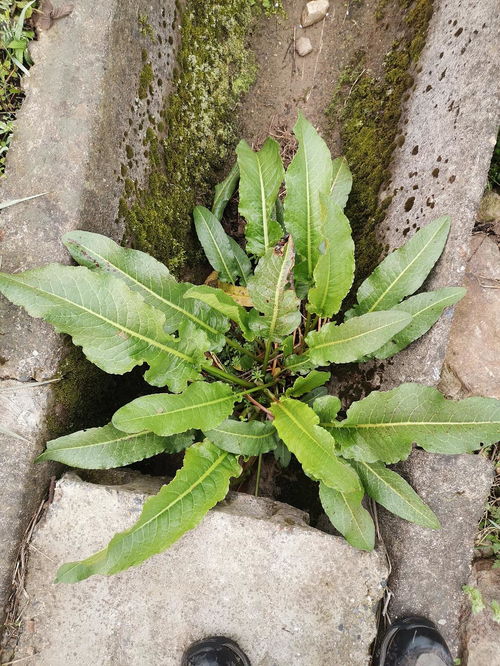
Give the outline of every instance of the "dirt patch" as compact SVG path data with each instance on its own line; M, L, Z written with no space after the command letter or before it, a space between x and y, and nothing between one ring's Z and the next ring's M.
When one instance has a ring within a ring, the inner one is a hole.
M300 0L289 0L283 3L287 15L261 19L252 33L251 44L259 67L256 83L245 97L240 109L241 133L247 140L258 143L278 128L290 129L296 121L297 110L301 109L327 139L332 153L336 155L342 152L339 127L333 127L325 112L332 102L332 95L340 77L355 55L361 50L366 50L365 68L377 77L382 71L384 58L393 43L403 35L404 27L401 9L397 0L386 4L385 19L377 18L378 0L331 2L329 15L322 21L305 29L300 27L300 18L304 2ZM294 44L300 36L306 36L311 40L313 52L302 58L295 53Z

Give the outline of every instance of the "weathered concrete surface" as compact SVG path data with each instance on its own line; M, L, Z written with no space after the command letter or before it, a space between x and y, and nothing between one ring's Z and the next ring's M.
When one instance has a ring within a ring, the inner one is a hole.
M493 479L492 471L481 456L447 456L429 455L422 451L415 451L409 460L399 466L398 470L436 513L442 525L441 531L434 531L405 522L381 509L381 529L392 566L392 571L389 586L394 595L391 607L391 614L397 617L418 613L431 618L439 627L456 657L458 652L463 598L462 585L466 583L469 576L477 525L484 511L484 503Z
M495 600L500 604L500 569L493 569L491 561L479 561L474 566L469 584L481 592L485 609L475 615L470 615L465 626L465 640L466 648L463 661L464 666L500 666L500 623L495 622L491 606L491 602Z
M26 99L19 114L12 147L8 155L6 177L2 182L0 201L48 191L45 196L2 211L0 221L2 270L10 273L55 261L68 262L68 256L61 243L61 236L69 230L82 228L102 232L116 238L122 233L115 220L123 184L120 163L126 164L130 178L143 177L144 135L149 124L143 119L158 114L168 90L175 44L170 46L168 39L175 13L174 0L107 0L97 3L90 0L77 0L71 15L55 23L33 46L34 65L26 82ZM0 516L0 617L8 594L11 567L17 552L19 539L46 489L51 467L37 468L32 462L46 438L45 420L52 397L52 385L24 389L28 381L49 379L55 375L63 353L62 338L48 326L0 300L0 379L2 383L2 425L23 436L27 441L12 439L0 433L0 482L2 505ZM143 48L146 60L152 64L153 74L148 100L138 98L139 79L143 65ZM154 36L160 29L165 39L161 47L146 34L138 19L139 14L146 16Z
M32 656L30 663L39 666L87 666L91 664L162 666L178 666L186 645L207 635L222 634L234 638L247 653L253 666L288 666L301 664L313 666L355 666L368 664L368 649L376 631L374 610L387 572L380 554L355 551L343 540L310 528L304 522L304 513L280 503L235 493L196 528L166 552L137 567L110 578L95 578L73 586L52 584L55 571L60 563L87 555L103 546L116 530L128 527L138 517L145 494L122 487L87 484L69 473L57 485L54 501L33 538L26 589L31 600L24 616L24 625L15 659Z
M464 285L467 289L467 294L456 308L448 347L439 388L450 397L459 398L471 395L481 395L500 399L500 250L496 237L483 234L474 234L471 243L472 252L467 266Z
M401 121L401 139L394 155L390 188L380 196L393 195L381 233L383 242L392 247L400 246L413 230L442 215L451 215L452 230L444 253L426 286L430 289L463 283L466 263L471 251L471 233L484 189L499 122L500 84L496 69L496 52L500 22L495 1L458 0L454 2L440 0L434 3L434 12L409 100ZM392 616L408 612L426 613L437 620L444 620L443 630L454 651L459 645L459 618L462 598L460 587L467 579L477 521L487 496L492 474L487 461L477 457L440 457L418 452L403 466L408 478L441 518L443 529L439 532L430 532L391 517L383 518L382 529L395 573L388 582L394 595L390 610ZM435 386L440 378L453 314L450 309L425 337L375 371L375 383L384 390L407 380Z

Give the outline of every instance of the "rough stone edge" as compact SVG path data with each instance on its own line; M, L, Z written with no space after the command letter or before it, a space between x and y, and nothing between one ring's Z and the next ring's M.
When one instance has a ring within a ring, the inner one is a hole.
M118 240L124 231L115 222L123 186L119 164L127 160L125 134L139 125L137 143L142 146L141 121L150 114L159 114L170 89L169 73L175 63L161 64L163 84L152 83L148 105L137 98L137 88L143 66L142 49L149 49L152 62L159 50L147 34L141 34L138 15L142 10L146 17L156 8L158 20L153 29L160 30L160 8L165 7L175 16L175 4L161 0L122 3L112 0L96 5L88 0L79 0L71 16L57 22L32 45L34 64L25 82L26 98L18 114L12 147L9 152L0 198L6 200L46 190L49 195L3 210L1 221L3 230L2 269L9 271L23 270L52 261L70 262L59 238L64 232L83 228L104 233ZM53 385L47 384L25 390L26 382L47 380L53 377L67 350L64 339L43 322L34 320L2 299L0 303L3 335L22 342L19 351L11 344L7 359L2 359L0 374L3 389L12 389L12 394L4 392L1 397L6 408L2 424L26 438L18 441L0 433L5 459L2 466L4 504L1 523L0 572L0 619L2 623L11 588L12 570L23 535L47 490L49 481L57 467L49 464L37 466L32 463L49 435L46 419L53 402ZM78 83L82 73L93 94L80 100ZM142 159L132 165L138 180L145 176ZM31 247L25 240L35 228L35 240ZM67 163L58 163L56 157L59 151L67 157ZM92 43L75 54L74 44ZM51 158L56 167L51 172L44 167ZM110 100L119 101L121 108L113 109ZM60 114L67 126L59 128ZM175 34L173 48L165 43L164 49L176 49Z
M381 193L381 198L389 194L392 198L381 232L381 240L391 248L401 246L410 228L402 219L406 202L413 196L412 215L407 217L406 222L426 223L447 213L452 217L452 228L445 251L425 286L429 289L462 283L470 250L469 242L484 189L498 129L500 110L494 51L500 20L491 0L478 7L472 0L450 3L440 0L434 3L434 10L411 96L400 120L404 144L395 150L391 169L392 177L389 191ZM435 618L441 608L440 599L450 597L447 624L442 628L453 651L459 650L462 603L461 584L467 580L473 553L473 534L470 528L476 525L487 497L492 475L491 466L485 458L470 459L470 473L464 481L463 491L475 494L475 504L469 508L467 539L459 544L452 540L448 545L449 567L461 573L452 581L438 581L434 589L435 612L428 604L428 613ZM394 596L389 610L397 616L407 612L423 612L418 605L418 594L421 584L418 560L415 556L422 544L422 529L392 516L383 516L381 524L390 558L395 560L395 571L388 584ZM435 385L439 382L454 312L450 309L426 336L389 362L379 367L375 375L382 389L387 390L405 381ZM415 451L403 468L424 497L434 490L419 473L432 463L433 454ZM406 547L398 550L397 543L391 543L391 534L406 534ZM430 173L435 180L440 176L439 191L430 192L425 183ZM449 461L443 456L437 465L434 483L439 479L440 471L445 472ZM414 584L403 589L398 571ZM428 133L437 139L431 147L426 142ZM474 169L464 169L465 158ZM418 158L412 155L418 144ZM426 95L425 104L420 104L420 98ZM438 167L441 173L434 176Z

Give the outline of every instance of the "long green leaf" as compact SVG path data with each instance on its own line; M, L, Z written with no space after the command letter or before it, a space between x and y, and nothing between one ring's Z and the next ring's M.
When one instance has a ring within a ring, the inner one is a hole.
M359 479L350 466L342 462L337 455L335 449L335 441L329 432L317 425L320 421L314 411L303 402L289 398L284 398L273 404L270 409L274 416L274 424L280 437L284 442L289 450L296 456L306 473L314 479L323 481L328 486L344 492L351 492L360 488Z
M457 287L450 287L435 291L418 294L407 299L391 309L406 312L412 316L411 322L382 347L371 355L381 360L391 357L427 332L440 317L444 309L457 303L466 294L466 289Z
M225 209L228 203L232 197L237 187L240 175L238 164L236 162L224 180L215 187L215 194L212 208L212 212L218 220L221 220Z
M398 474L389 469L382 463L370 463L352 461L352 465L357 472L368 495L391 512L409 521L438 530L440 525L435 514L422 500L406 481Z
M279 190L284 178L284 171L280 155L279 143L268 137L260 151L254 152L244 140L240 141L236 149L240 174L239 197L239 213L247 222L245 232L247 240L247 251L258 256L263 256L282 236L282 229L278 222L272 219L271 214L278 196Z
M411 316L404 312L388 311L371 313L353 318L340 325L329 323L323 326L319 332L312 331L305 337L309 348L307 354L315 365L325 365L329 363L346 363L355 361L378 349L411 322Z
M183 296L187 299L195 299L208 305L233 321L237 323L241 330L247 340L253 340L255 336L249 327L251 316L243 307L237 304L231 296L222 290L205 285L191 287Z
M352 186L352 175L348 166L345 157L341 157L334 159L332 164L333 168L332 179L332 184L330 192L330 196L333 202L343 210L347 202Z
M0 273L0 291L15 304L23 306L31 316L43 318L54 326L57 331L71 335L75 344L80 345L88 359L108 373L122 374L145 362L151 366L145 375L146 381L157 386L168 385L172 391L182 390L188 381L199 378L199 369L204 359L202 341L193 335L191 340L178 341L163 331L165 315L144 302L141 296L132 290L122 281L108 274L94 272L84 267L74 267L52 264L44 267L12 275Z
M116 535L105 549L82 561L64 564L58 571L56 582L72 583L80 581L97 574L110 575L139 564L148 558L163 551L173 544L189 530L197 526L209 510L227 494L230 478L239 476L241 469L235 456L219 449L209 441L191 446L186 452L183 466L169 484L162 487L158 494L146 500L141 515L136 523L129 529Z
M285 227L293 237L298 253L306 262L306 275L311 278L320 253L320 245L323 239L323 218L320 202L321 195L329 195L332 185L332 162L329 149L312 125L300 112L294 131L299 143L299 148L286 173L285 179L287 192L284 204Z
M52 440L47 443L47 449L36 460L54 460L73 467L88 469L108 469L127 465L148 458L165 451L173 453L187 447L193 440L193 433L187 433L170 437L160 437L149 431L130 434L116 429L111 423L103 427L88 429Z
M323 427L331 429L336 440L341 446L342 456L371 463L378 461L394 463L409 456L413 441L429 452L451 454L471 452L483 444L495 443L500 437L500 400L474 397L458 401L446 400L437 389L417 384L403 384L397 388L384 392L374 392L349 408L346 419L340 422L322 423Z
M248 280L248 290L254 306L263 316L259 318L257 325L260 337L266 337L272 341L279 341L298 327L301 319L299 308L300 302L293 289L289 287L291 274L294 262L294 247L291 237L284 246L271 249L259 261L253 277ZM253 327L254 322L249 325Z
M322 386L330 380L331 373L314 370L304 377L298 377L290 388L285 391L286 395L292 397L299 397L306 393L310 392L316 388Z
M149 255L140 251L121 247L112 240L102 235L84 231L73 231L63 236L63 241L75 261L84 266L109 273L125 281L128 286L142 295L145 301L165 314L165 329L169 334L178 331L189 324L202 329L210 343L209 350L220 351L225 343L224 334L229 326L227 318L217 311L202 303L184 300L184 294L193 286L186 282L178 283L169 272L166 266Z
M450 227L450 221L448 217L443 217L435 220L421 229L404 245L387 256L366 280L360 286L357 293L357 304L354 309L353 313L359 315L369 312L389 309L398 303L404 298L412 294L420 287L441 254L445 245Z
M113 416L112 421L114 426L120 430L130 433L150 430L159 435L166 436L184 432L192 428L206 430L216 427L230 415L237 400L241 400L242 394L235 394L228 385L222 382L197 382L192 384L181 394L174 395L161 393L140 397L120 408Z
M215 428L204 431L205 436L216 445L220 448L231 453L246 456L256 456L275 449L278 441L276 431L272 423L268 422L254 421L239 421L232 419L227 419Z
M329 487L320 482L319 496L324 510L332 524L346 539L353 547L363 550L369 551L373 550L375 542L375 529L373 521L369 513L362 505L363 492L342 493Z
M252 273L252 267L250 259L234 238L228 236L230 246L233 256L235 264L237 267L237 273L240 277L240 283L242 286L246 286L247 280Z
M239 268L234 255L231 243L220 222L212 212L203 206L196 206L193 211L194 222L197 235L207 258L214 270L218 271L220 279L225 282L235 284L239 275Z
M322 197L321 204L324 208L324 225L323 229L325 246L325 251L318 258L313 274L315 286L309 290L308 297L309 302L308 310L320 316L329 318L338 312L353 283L355 266L354 255L354 243L352 239L350 225L348 220L342 211L330 198Z

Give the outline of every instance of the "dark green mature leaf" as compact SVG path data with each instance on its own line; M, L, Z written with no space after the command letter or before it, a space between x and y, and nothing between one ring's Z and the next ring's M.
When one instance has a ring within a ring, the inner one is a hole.
M279 143L268 137L260 151L254 152L246 142L242 140L237 147L238 164L240 172L239 201L239 213L247 222L245 232L247 240L247 251L258 256L262 256L274 245L278 242L283 233L280 224L271 216L284 176L284 171L280 155Z
M345 157L340 157L333 160L332 164L333 168L332 179L332 184L330 194L332 201L343 210L347 202L352 186L352 175L347 164Z
M82 561L64 564L58 571L56 582L72 583L80 581L97 574L110 575L139 564L148 558L165 550L189 530L198 525L209 510L225 497L228 491L230 478L239 476L241 470L236 457L207 441L191 446L186 452L183 466L169 484L162 487L158 494L146 500L139 520L129 529L116 535L105 549Z
M301 464L306 474L317 480L321 480L330 487L337 489L343 492L351 492L360 488L360 483L358 478L351 467L340 460L335 451L335 441L329 432L317 425L320 421L315 412L303 402L289 398L282 398L279 402L273 403L270 409L274 416L274 424L280 437L284 442L289 450L295 455Z
M73 258L81 265L109 273L125 281L128 286L142 295L145 301L165 314L165 329L167 333L175 333L190 323L205 333L210 344L209 350L220 351L225 343L224 334L229 327L227 318L215 310L200 302L184 301L184 293L193 286L186 282L179 284L169 272L166 266L149 255L137 250L124 248L105 236L85 231L73 231L64 236L63 241Z
M237 279L240 274L240 269L233 251L234 245L232 245L220 222L214 214L206 208L202 206L196 206L193 211L194 222L198 238L204 250L206 256L211 265L219 274L221 280L232 284L236 284Z
M328 389L323 386L317 388L300 397L301 401L308 405L309 407L313 407L315 401L319 398L328 395Z
M229 242L234 259L238 269L238 275L241 277L240 282L242 286L246 286L247 280L252 273L252 266L249 258L245 252L233 237L228 236Z
M429 452L448 454L465 453L479 448L480 444L495 443L500 437L500 400L473 397L458 401L447 400L436 389L418 384L403 384L397 388L384 392L374 392L349 408L346 419L340 422L326 423L321 424L333 432L335 439L341 446L342 456L371 463L378 461L394 463L407 458L414 442Z
M309 290L308 299L308 310L322 317L330 318L338 312L353 283L355 266L354 255L354 243L352 239L349 221L342 211L331 199L323 197L320 202L324 210L324 224L323 229L325 248L324 253L319 256L313 272L315 287Z
M237 187L240 175L238 163L235 163L225 179L215 187L215 194L212 208L212 212L219 221L221 220L226 207L233 195Z
M182 394L174 395L161 393L140 397L120 408L113 416L112 421L114 426L122 431L131 433L149 430L159 435L166 436L184 432L192 428L206 430L216 427L232 413L235 402L242 399L243 393L234 393L228 384L221 382L198 382L190 385Z
M436 515L422 500L406 481L398 474L389 469L382 463L370 463L352 461L352 465L357 472L368 495L391 512L409 521L434 529L439 529L440 525Z
M323 386L330 378L331 374L328 372L314 370L304 377L298 377L290 388L285 391L286 395L292 397L298 397L313 390L318 387Z
M103 427L90 429L77 432L47 442L47 449L36 460L54 460L76 468L91 469L108 469L128 465L166 451L172 453L182 450L191 444L194 437L192 432L168 437L161 437L149 431L131 434L118 430L110 423Z
M267 338L272 341L279 341L296 329L302 319L299 309L300 302L293 289L289 287L291 274L294 262L294 251L293 242L290 238L287 243L282 247L270 249L259 261L253 277L248 280L248 290L254 306L263 315L258 321L249 323L253 330L258 330L260 336Z
M323 240L323 217L320 204L320 196L330 194L332 183L332 162L329 149L312 125L300 112L294 131L299 143L299 148L286 173L285 179L287 192L284 204L285 227L292 236L298 253L306 262L305 274L311 279L320 253L320 245Z
M340 325L336 325L332 322L324 325L319 332L313 331L306 336L306 341L309 347L307 355L316 366L331 363L346 363L355 361L378 349L411 322L411 316L404 312L388 311L365 314L359 317L355 317Z
M387 256L366 280L361 285L357 293L357 304L351 313L358 315L391 308L404 298L412 294L420 287L441 254L446 242L450 226L450 220L447 216L435 220L421 229L404 245Z
M278 443L273 453L276 461L284 468L288 467L290 463L291 459L291 454L285 445L281 440L278 440Z
M203 351L206 347L198 334L188 340L177 340L164 331L165 314L147 304L138 293L134 292L122 281L108 274L95 272L83 267L74 267L52 264L44 267L12 275L0 274L0 291L15 304L23 306L32 316L43 318L54 326L57 331L71 335L75 344L81 346L87 358L108 373L122 374L145 362L151 367L145 374L146 381L157 386L168 385L171 390L178 391L183 389L188 381L200 378L199 370L204 359Z
M237 323L246 339L253 340L255 335L250 329L251 314L241 306L237 304L231 296L222 290L204 285L192 287L183 295L187 299L195 299L208 305L215 310Z
M457 303L467 293L465 288L450 287L431 292L425 292L411 297L391 309L406 312L412 316L411 323L394 336L389 342L372 354L374 358L384 359L392 356L426 333L440 317L444 309Z
M373 521L369 513L362 505L363 491L344 493L340 492L320 483L319 494L322 505L331 523L346 539L353 547L369 551L373 550L375 542L375 529Z
M210 430L204 431L205 436L216 445L220 448L231 453L246 456L256 456L272 450L276 448L278 440L276 430L271 422L251 421L239 421L232 419L227 419L215 428Z

